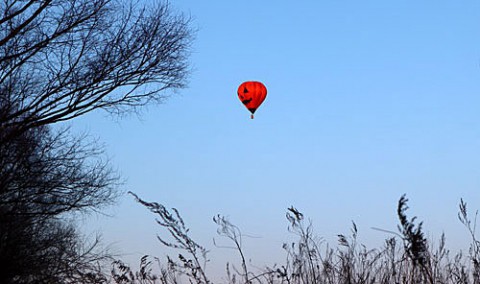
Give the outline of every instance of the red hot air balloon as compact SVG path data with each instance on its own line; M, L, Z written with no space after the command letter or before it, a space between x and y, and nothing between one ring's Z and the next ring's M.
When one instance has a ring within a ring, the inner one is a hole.
M248 81L241 84L238 88L237 94L240 100L251 113L251 118L254 119L254 114L258 107L262 104L265 99L267 94L267 90L265 86L261 82L255 81Z

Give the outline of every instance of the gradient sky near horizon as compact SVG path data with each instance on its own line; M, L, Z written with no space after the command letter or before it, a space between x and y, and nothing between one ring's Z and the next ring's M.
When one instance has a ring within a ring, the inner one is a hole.
M193 68L188 87L171 96L164 104L147 107L140 117L130 116L117 120L96 111L70 123L75 131L87 131L104 143L113 165L126 180L123 190L131 190L146 200L178 208L191 230L192 236L210 250L210 271L224 271L224 259L237 263L239 259L231 250L216 248L211 241L214 236L221 243L229 244L217 236L212 217L217 214L225 215L245 233L254 237L245 239L245 252L254 265L281 263L286 258L280 244L293 238L287 231L286 209L293 205L312 220L316 233L332 245L336 245L336 234L349 234L352 220L358 225L360 241L378 248L389 234L371 229L375 227L396 231L396 204L402 193L409 198L409 214L423 221L429 237L435 240L445 231L448 246L465 248L469 240L467 232L457 219L458 203L463 197L472 213L480 207L480 1L385 1L319 0L301 1L221 1L171 0L171 7L192 16L192 26L198 30L192 49L191 63ZM111 243L113 249L136 261L145 253L162 257L171 251L164 249L156 239L156 233L165 236L166 232L155 224L154 216L126 195L118 205L107 210L111 217L93 216L84 222L89 231L103 231L104 243ZM237 85L246 80L261 80L268 89L267 98L252 121L236 95Z

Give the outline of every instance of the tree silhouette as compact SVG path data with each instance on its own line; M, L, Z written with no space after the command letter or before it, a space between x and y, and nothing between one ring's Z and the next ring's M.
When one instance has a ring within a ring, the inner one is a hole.
M97 239L89 244L81 237L72 218L75 213L97 211L112 203L118 195L119 177L111 170L102 148L84 137L73 137L67 129L52 129L51 124L72 119L96 109L117 113L132 111L151 102L160 102L167 97L164 91L185 87L188 70L187 59L193 32L189 27L190 21L187 17L172 12L167 2L143 5L135 1L89 0L44 0L34 1L2 0L0 7L0 283L101 283L107 280L98 263L109 256L97 250Z
M103 255L97 252L95 242L89 247L79 235L73 222L68 222L65 216L77 212L86 212L99 209L107 204L112 203L118 193L115 189L119 179L99 155L101 150L97 145L83 143L81 138L71 138L66 131L52 134L47 126L30 129L0 145L0 228L0 283L60 283L79 278L81 283L90 283L84 276L96 279L92 283L97 283L103 276L96 268L94 260L106 259L109 255Z
M70 119L99 108L114 112L121 112L134 109L153 101L162 101L166 95L162 91L184 87L188 68L187 59L193 32L189 27L189 19L181 15L173 14L167 3L138 7L129 1L95 0L68 0L16 1L4 0L0 5L0 101L4 112L0 116L0 127L4 139L30 128Z

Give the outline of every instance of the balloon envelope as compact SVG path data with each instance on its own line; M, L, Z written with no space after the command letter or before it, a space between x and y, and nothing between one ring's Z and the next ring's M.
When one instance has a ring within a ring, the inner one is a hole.
M246 81L241 84L238 88L237 93L240 100L244 105L252 114L252 119L255 112L265 99L267 94L267 90L265 86L261 82L255 81Z

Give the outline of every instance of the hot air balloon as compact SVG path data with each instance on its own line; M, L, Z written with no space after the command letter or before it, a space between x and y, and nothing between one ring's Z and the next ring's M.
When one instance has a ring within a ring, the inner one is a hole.
M261 82L255 81L246 81L241 84L238 88L237 94L240 100L244 105L251 113L251 119L253 119L255 112L265 99L267 94L267 90L265 86Z

